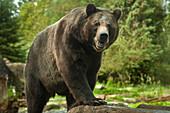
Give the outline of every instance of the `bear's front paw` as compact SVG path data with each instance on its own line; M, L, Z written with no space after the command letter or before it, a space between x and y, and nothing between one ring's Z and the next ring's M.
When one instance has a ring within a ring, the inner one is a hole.
M70 106L68 110L74 107L76 107L80 105L87 105L94 106L105 105L108 103L106 101L99 98L95 98L93 99L85 101L77 102L76 102Z
M85 105L97 106L102 105L106 105L108 103L106 101L99 98L96 98L91 100L85 101L84 102Z

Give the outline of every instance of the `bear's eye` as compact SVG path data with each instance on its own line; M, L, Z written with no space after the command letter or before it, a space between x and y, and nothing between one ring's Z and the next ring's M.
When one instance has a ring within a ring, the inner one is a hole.
M107 24L108 29L109 28L112 28L111 24Z
M98 26L100 25L100 23L96 23L93 25Z

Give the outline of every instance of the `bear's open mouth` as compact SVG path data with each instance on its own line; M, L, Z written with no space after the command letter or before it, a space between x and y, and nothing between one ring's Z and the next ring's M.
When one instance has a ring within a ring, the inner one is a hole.
M101 49L105 47L105 43L100 41L99 42L98 40L96 44L97 48Z
M103 40L98 40L96 36L94 39L94 43L93 48L96 50L94 51L101 52L106 48L108 42L102 41Z

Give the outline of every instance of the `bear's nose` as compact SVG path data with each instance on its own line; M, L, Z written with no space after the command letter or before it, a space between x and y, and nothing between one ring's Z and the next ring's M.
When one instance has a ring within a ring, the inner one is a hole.
M108 34L104 32L102 33L100 33L100 40L106 42L107 40Z

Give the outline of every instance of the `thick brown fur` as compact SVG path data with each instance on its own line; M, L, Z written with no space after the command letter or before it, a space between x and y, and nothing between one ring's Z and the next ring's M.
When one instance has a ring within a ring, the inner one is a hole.
M103 100L95 98L93 91L96 81L97 76L96 75L99 69L101 64L102 52L106 49L115 41L118 36L119 28L117 20L121 17L121 9L116 9L113 13L105 9L100 8L96 8L93 4L88 4L86 8L77 8L72 11L54 24L48 27L37 35L30 49L27 61L25 72L25 76L26 86L25 84L26 91L26 95L28 106L28 113L41 113L44 106L51 96L55 96L55 93L66 96L67 102L67 106L68 110L75 106L84 104L85 105L101 105L107 103ZM100 40L101 34L94 42L94 38L97 37L101 30L98 30L101 25L106 27L100 29L105 29L105 31L108 31L108 36L104 37L102 41ZM106 44L106 39L109 40ZM103 17L105 19L100 19Z

